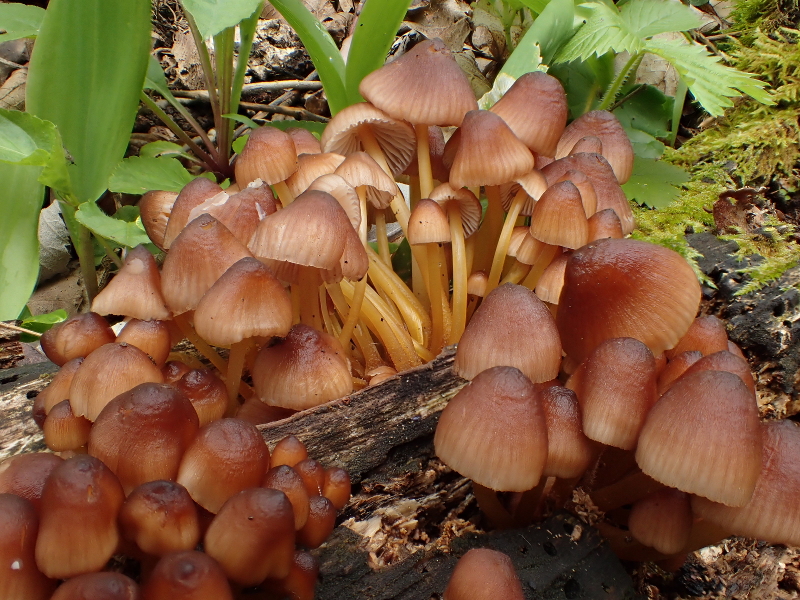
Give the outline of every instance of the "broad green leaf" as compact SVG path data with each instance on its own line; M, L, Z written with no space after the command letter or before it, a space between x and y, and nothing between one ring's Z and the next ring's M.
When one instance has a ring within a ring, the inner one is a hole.
M662 208L676 200L680 192L678 186L690 180L689 174L680 168L663 161L637 157L634 160L634 166L632 176L622 187L628 199L655 208Z
M547 6L550 0L521 0L521 4L522 4L539 16Z
M127 222L132 223L136 222L140 217L140 209L136 206L126 205L119 208L114 215L113 218Z
M143 158L155 158L163 156L190 158L190 155L186 153L181 145L171 142L163 140L149 143L141 147L138 155Z
M551 64L555 55L567 40L573 35L575 6L573 0L550 0L520 41L501 71L517 78L523 74L537 69L540 63Z
M150 55L149 58L143 89L153 89L166 98L172 95L168 87L167 81L163 69L155 56Z
M645 50L662 57L672 64L684 80L693 96L711 116L720 116L726 107L733 106L730 98L739 96L741 92L764 104L771 105L776 102L765 88L767 84L755 78L753 74L739 71L722 63L720 58L709 53L702 45L687 42L652 39L646 42Z
M556 64L551 67L548 72L560 80L565 89L567 96L570 118L574 119L594 109L598 103L604 90L608 88L614 76L614 56L612 52L600 57L591 57L584 61L575 61L564 64Z
M491 90L482 96L478 101L479 110L489 110L510 88L517 80L509 74L501 72L495 79Z
M138 157L134 156L125 159L119 164L112 174L109 183L109 189L112 191L133 194L142 194L151 190L161 190L178 192L189 182L195 178L182 165L177 159L170 157Z
M233 141L231 145L233 152L240 155L250 135L244 135L237 138Z
M134 247L140 244L151 243L140 221L129 222L106 215L94 202L83 203L75 214L76 220L95 234L126 247Z
M56 125L73 162L68 169L77 202L95 201L107 187L110 174L124 155L136 114L149 56L150 38L150 2L146 0L51 0L40 30L30 65L27 86L26 106L29 112Z
M22 321L21 325L23 328L42 333L46 332L56 324L62 322L68 318L67 312L62 309L58 309L52 312L39 315L32 315L26 306L21 317ZM20 334L20 341L31 343L39 339L27 334Z
M40 7L14 3L5 4L0 4L0 43L2 43L20 38L36 36L38 32L45 14L45 10Z
M206 39L215 35L227 28L235 26L241 21L251 16L260 4L260 0L182 0L181 3L186 11L191 13L203 38Z
M16 319L24 307L36 284L39 268L38 219L44 197L44 187L38 180L43 167L32 165L16 165L0 162L0 210L2 214L0 221L0 321Z
M627 24L628 28L640 38L644 39L660 33L686 31L701 26L702 22L698 15L689 7L672 0L631 0L620 8L622 21Z
M569 62L577 59L585 61L592 56L600 56L611 51L618 53L625 52L632 54L639 54L642 50L643 42L621 17L620 13L614 5L609 5L599 0L579 5L579 13L585 16L585 23L577 30L573 36L561 49L554 59L558 62Z
M344 61L335 43L325 28L303 4L301 0L271 0L271 5L283 16L299 37L312 60L322 82L331 112L335 114L350 103L347 99L345 65Z
M27 113L0 109L0 161L12 163L43 166L47 163L56 143L55 127L52 122L45 121Z
M364 101L358 90L361 81L365 76L383 66L387 55L410 4L410 0L368 0L361 10L348 54L345 75L348 105Z
M641 130L655 137L666 138L669 133L674 99L664 94L656 88L650 85L645 85L643 89L639 91L614 111L614 115L621 121L624 126ZM628 90L623 90L619 95L624 97Z
M55 142L53 150L48 161L39 178L40 182L58 192L64 197L73 195L73 191L69 169L70 160L64 148L60 132L55 127Z
M630 128L623 126L629 139L633 147L634 153L637 157L652 159L657 159L661 157L665 149L665 145L653 136L643 131L634 128Z

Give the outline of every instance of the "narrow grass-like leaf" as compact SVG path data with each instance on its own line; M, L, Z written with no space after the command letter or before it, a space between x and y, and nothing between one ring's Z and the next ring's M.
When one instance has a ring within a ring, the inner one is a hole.
M260 0L182 0L181 3L186 10L192 14L202 36L206 39L215 35L227 28L234 26L251 15L260 4Z
M572 35L575 10L574 0L551 0L535 20L533 24L522 38L514 51L506 62L501 71L517 78L523 74L537 69L540 63L550 64L555 54Z
M550 0L520 0L520 3L528 8L537 15L541 14L548 4Z
M151 190L161 190L178 192L189 182L194 178L181 164L176 158L168 157L134 157L125 158L116 168L110 178L109 187L110 191L133 194L142 194Z
M25 305L36 284L39 269L38 220L44 196L44 187L38 180L43 167L31 165L15 165L0 162L0 207L3 217L0 221L0 321L16 319Z
M299 37L312 60L322 82L331 112L335 114L349 104L345 83L346 78L344 61L335 43L325 28L303 4L301 0L272 0L271 4L286 20L295 31Z
M134 247L140 244L151 243L140 221L129 222L105 215L95 203L83 203L75 214L76 220L95 234L126 247Z
M693 96L710 115L715 116L721 115L726 107L733 106L730 98L739 96L741 92L764 104L771 105L776 102L765 88L767 84L755 78L752 74L739 71L722 63L720 58L709 53L704 47L694 43L656 39L652 39L646 42L646 50L667 60L673 65L686 83Z
M45 13L44 9L38 7L15 3L5 3L0 5L0 44L9 41L21 38L35 36L38 32Z
M171 91L169 90L165 74L158 60L153 55L149 55L148 64L143 89L152 89L156 91L165 98L172 97Z
M140 158L157 158L163 156L189 158L193 158L183 151L183 147L175 143L162 140L149 143L145 145L140 149L139 154Z
M410 4L410 0L368 0L362 9L348 54L346 69L346 83L349 105L363 101L358 91L361 80L368 74L382 66Z
M69 168L73 189L78 202L95 201L106 188L110 174L124 154L136 114L149 54L150 38L150 2L146 0L51 0L40 30L30 65L27 87L26 107L28 111L55 124L74 163Z

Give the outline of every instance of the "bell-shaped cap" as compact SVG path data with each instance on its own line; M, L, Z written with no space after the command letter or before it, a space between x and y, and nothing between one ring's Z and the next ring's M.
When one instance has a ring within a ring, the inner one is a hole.
M418 43L415 47L399 58L364 77L359 86L359 92L368 101L395 119L400 119L416 124L447 126L459 126L468 111L477 109L477 103L469 81L442 40L436 38Z
M489 111L474 110L467 113L459 130L461 138L453 162L450 174L450 184L456 187L467 187L485 185L497 185L508 183L529 172L534 169L534 158L530 151L515 135L500 117Z
M226 575L218 563L205 553L192 550L165 555L157 563L142 588L143 600L160 600L164 599L185 600L233 600L234 596Z
M141 220L147 234L151 241L161 250L165 250L164 243L165 234L173 204L177 197L177 193L168 191L154 190L146 193L141 197L137 204L140 211Z
M374 208L381 209L388 207L392 199L398 192L398 187L394 180L365 152L357 152L349 155L336 169L335 174L340 176L355 188L363 187L366 199Z
M551 305L559 305L560 295L563 288L566 269L567 264L571 256L572 252L565 252L555 257L544 270L537 283L535 289L535 295L543 301ZM518 260L522 260L520 259L518 251Z
M547 430L541 400L535 386L518 370L512 367L491 367L478 375L452 398L440 416L434 440L437 456L453 470L483 486L494 490L521 492L536 487L544 468L548 451Z
M498 102L494 104L490 110L504 119L512 130L530 149L538 154L550 157L556 156L557 144L566 126L568 109L566 94L562 85L557 79L540 71L535 71L521 75Z
M591 215L588 221L589 229L589 242L607 238L615 238L620 239L624 237L621 221L614 210L610 209L604 209Z
M155 319L160 320L169 319L171 315L166 305L161 288L161 277L153 255L141 245L128 252L122 268L95 298L92 304L92 311L101 315L111 314L127 316L143 320Z
M693 517L689 495L676 489L666 488L635 502L632 507L629 519L628 526L632 536L644 545L651 547L666 555L672 555L680 553L684 548L689 540L693 521Z
M478 230L482 214L482 208L480 202L475 195L470 190L463 188L455 188L448 183L442 183L432 190L430 195L430 199L440 204L447 213L451 210L451 205L457 205L458 210L460 215L465 238L469 237Z
M591 243L574 252L568 262L556 320L565 352L575 360L582 361L603 341L610 338L631 337L644 342L655 356L674 346L689 328L698 310L700 301L700 286L692 268L679 254L664 247L638 240L610 238Z
M277 208L275 199L268 185L256 180L243 189L230 195L222 193L194 209L190 216L190 221L204 213L211 215L228 228L235 238L245 245L249 242L259 222L265 217L275 212Z
M730 373L715 371L704 371L680 378L665 393L650 411L641 432L636 453L637 462L644 473L669 486L731 506L743 506L750 501L761 469L762 435L755 399L740 378Z
M541 396L547 425L548 439L548 456L543 475L565 479L579 477L588 467L594 455L591 443L583 432L580 407L575 392L559 385L553 385L541 390Z
M246 143L241 153L237 158L234 165L236 182L242 189L252 181L259 179L270 185L284 181L297 170L297 156L294 142L288 134L274 127L266 126L252 130Z
M58 587L50 600L93 600L97 599L108 600L137 600L141 599L139 587L131 578L121 573L113 572L99 572L95 573L87 573L70 579Z
M602 154L609 162L620 184L627 182L632 172L634 155L632 145L625 131L616 116L611 111L597 110L586 113L571 123L564 131L559 142L555 158L560 159L570 154L576 142L587 136L595 137L602 143Z
M564 181L550 186L541 196L535 206L531 218L531 225L530 232L533 237L545 243L572 249L576 249L586 244L588 240L588 220L585 215L580 193L577 187L571 181Z
M447 216L444 210L440 204L430 199L421 199L411 213L409 218L408 235L409 244L451 243L451 233Z
M15 455L4 460L0 465L0 494L13 494L29 501L38 512L42 492L45 482L53 470L64 460L60 456L47 452L35 452L37 453L21 454Z
M340 398L353 391L349 363L339 342L330 335L302 324L296 324L290 331L285 340L272 346L264 346L257 355L253 368L252 376L256 392L262 401L270 405L298 410L302 410Z
M705 356L729 349L726 326L723 321L712 315L703 315L696 318L691 325L688 330L674 348L666 350L665 354L670 360L677 355L687 351L699 351Z
M172 243L190 221L190 214L197 206L201 205L209 199L223 192L222 188L216 183L204 177L198 177L186 184L176 198L171 210L169 220L165 232L163 245L165 249L169 249Z
M58 366L63 366L72 359L86 357L94 351L104 345L115 341L116 335L104 318L94 312L77 314L54 326L44 333L40 339L42 350L49 359Z
M522 600L524 596L522 587L511 559L504 553L486 548L472 548L457 563L444 594L444 600Z
M504 210L509 211L513 200L521 191L525 194L524 201L519 214L526 216L531 216L536 203L548 187L547 181L539 170L535 169L517 178L512 182L500 186L501 196L501 200Z
M292 317L291 302L288 293L266 266L255 258L249 257L237 261L220 277L201 299L195 311L194 322L196 331L205 341L218 346L229 346L244 339L257 336L268 337L284 337L291 327Z
M173 333L168 321L130 319L117 337L117 343L124 343L132 345L140 349L159 367L164 367L173 345L172 338Z
M533 292L522 286L511 284L504 284L491 292L475 312L459 343L454 364L455 373L466 379L473 379L482 371L495 366L514 366L534 383L547 381L555 378L558 374L561 357L561 345L553 317L545 305Z
M343 155L333 152L328 153L312 154L308 154L298 157L298 169L287 179L286 184L293 196L295 197L307 190L312 182L323 175L333 173L337 168L345 159Z

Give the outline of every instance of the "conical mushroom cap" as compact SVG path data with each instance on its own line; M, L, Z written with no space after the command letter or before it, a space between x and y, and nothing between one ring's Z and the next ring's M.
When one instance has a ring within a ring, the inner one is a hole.
M531 489L538 483L547 458L547 432L543 408L535 386L519 371L512 367L501 366L487 369L476 376L473 381L454 396L442 412L437 427L434 442L437 456L455 471L483 486L499 491L525 491Z
M457 563L444 594L444 600L522 600L524 597L521 585L512 562L508 556L500 552L486 548L475 548L468 551Z
M573 249L579 248L588 242L588 220L585 215L580 193L575 185L568 181L564 181L550 186L542 195L537 202L532 213L530 233L535 238L547 244Z
M477 109L477 102L469 82L445 44L440 39L424 40L399 58L366 76L359 86L359 91L364 98L394 118L418 124L448 126L459 126L466 112Z
M158 190L146 192L136 205L139 207L142 223L147 233L151 240L159 249L164 250L164 238L170 215L172 208L177 197L177 193L173 192Z
M316 179L323 175L333 173L336 169L345 159L343 155L332 152L327 153L311 154L301 155L298 159L298 169L286 180L286 184L290 191L295 197L308 189L310 184Z
M462 226L465 238L469 237L478 230L482 214L482 208L480 202L475 195L470 190L463 188L455 188L448 183L442 183L431 191L430 199L438 203L446 212L451 203L457 204L461 216Z
M571 123L564 131L559 142L555 158L559 159L572 153L572 149L579 141L588 136L596 137L601 143L603 155L612 167L620 184L627 182L632 172L634 155L632 145L625 131L616 116L608 111L599 110L588 112Z
M447 216L443 208L435 201L428 199L421 199L409 217L408 238L409 244L447 243L451 242L451 234Z
M743 506L751 500L761 468L762 436L755 399L739 377L730 373L715 371L704 371L682 377L669 388L650 411L640 435L636 453L637 462L644 473L669 486L731 506Z
M386 208L398 191L397 183L365 152L357 152L349 155L337 168L335 174L341 176L354 188L364 187L367 201L375 208L382 209Z
M168 306L175 316L194 309L204 294L223 273L233 264L242 258L252 256L244 245L236 239L226 227L210 215L204 214L192 221L175 240L162 266L162 290Z
M256 336L269 337L284 337L291 327L292 321L291 301L287 292L268 268L255 258L244 258L232 265L205 294L197 306L194 317L194 324L197 332L205 341L218 346L228 346L242 340Z
M589 244L575 251L568 262L556 320L565 352L575 360L582 361L603 341L610 338L631 337L644 342L655 356L674 346L688 329L694 319L700 304L700 287L694 272L685 259L675 252L664 247L636 240L608 238Z
M198 177L185 185L173 203L164 236L163 247L168 250L172 243L190 221L190 215L192 210L223 191L217 183L203 177Z
M450 173L450 183L456 187L463 187L485 185L497 185L508 183L529 172L534 169L534 158L530 151L514 134L500 117L489 111L474 110L467 113L460 128L461 138Z
M161 277L153 255L141 244L129 252L121 269L103 290L97 295L92 304L92 311L101 315L111 314L127 316L143 320L166 320L171 316L164 299L161 288Z
M504 119L511 129L530 149L538 154L550 157L556 156L557 145L566 125L568 109L566 95L562 85L557 79L540 71L536 71L521 75L506 93L490 110Z
M260 179L270 185L284 181L297 170L297 156L293 140L288 134L274 127L265 126L252 130L246 143L234 166L236 182L242 189L248 184L256 179Z
M504 284L491 292L475 312L459 343L454 364L455 372L465 379L472 379L482 371L491 367L503 365L516 367L534 383L548 381L557 377L561 360L561 345L552 315L548 309L534 293L522 286L511 284Z

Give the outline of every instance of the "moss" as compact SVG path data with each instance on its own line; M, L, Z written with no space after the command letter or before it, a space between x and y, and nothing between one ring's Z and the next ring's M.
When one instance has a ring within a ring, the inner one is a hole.
M703 279L695 261L697 255L683 236L688 227L695 232L713 229L712 207L721 192L747 186L752 187L767 186L776 179L796 180L800 169L800 124L798 120L800 99L800 31L780 27L770 35L758 30L753 31L750 46L735 42L731 52L736 67L756 74L770 83L777 103L769 107L744 98L737 101L735 106L677 150L667 149L663 159L685 169L692 175L677 201L668 207L657 210L635 208L638 230L633 236L672 248L687 258ZM774 221L765 229L772 237L740 233L725 237L738 242L741 255L760 254L766 260L746 270L752 279L741 293L752 291L777 278L788 268L795 265L800 257L800 247L789 238L794 229ZM739 5L740 17L755 6L766 7L778 3L770 0L742 0Z

